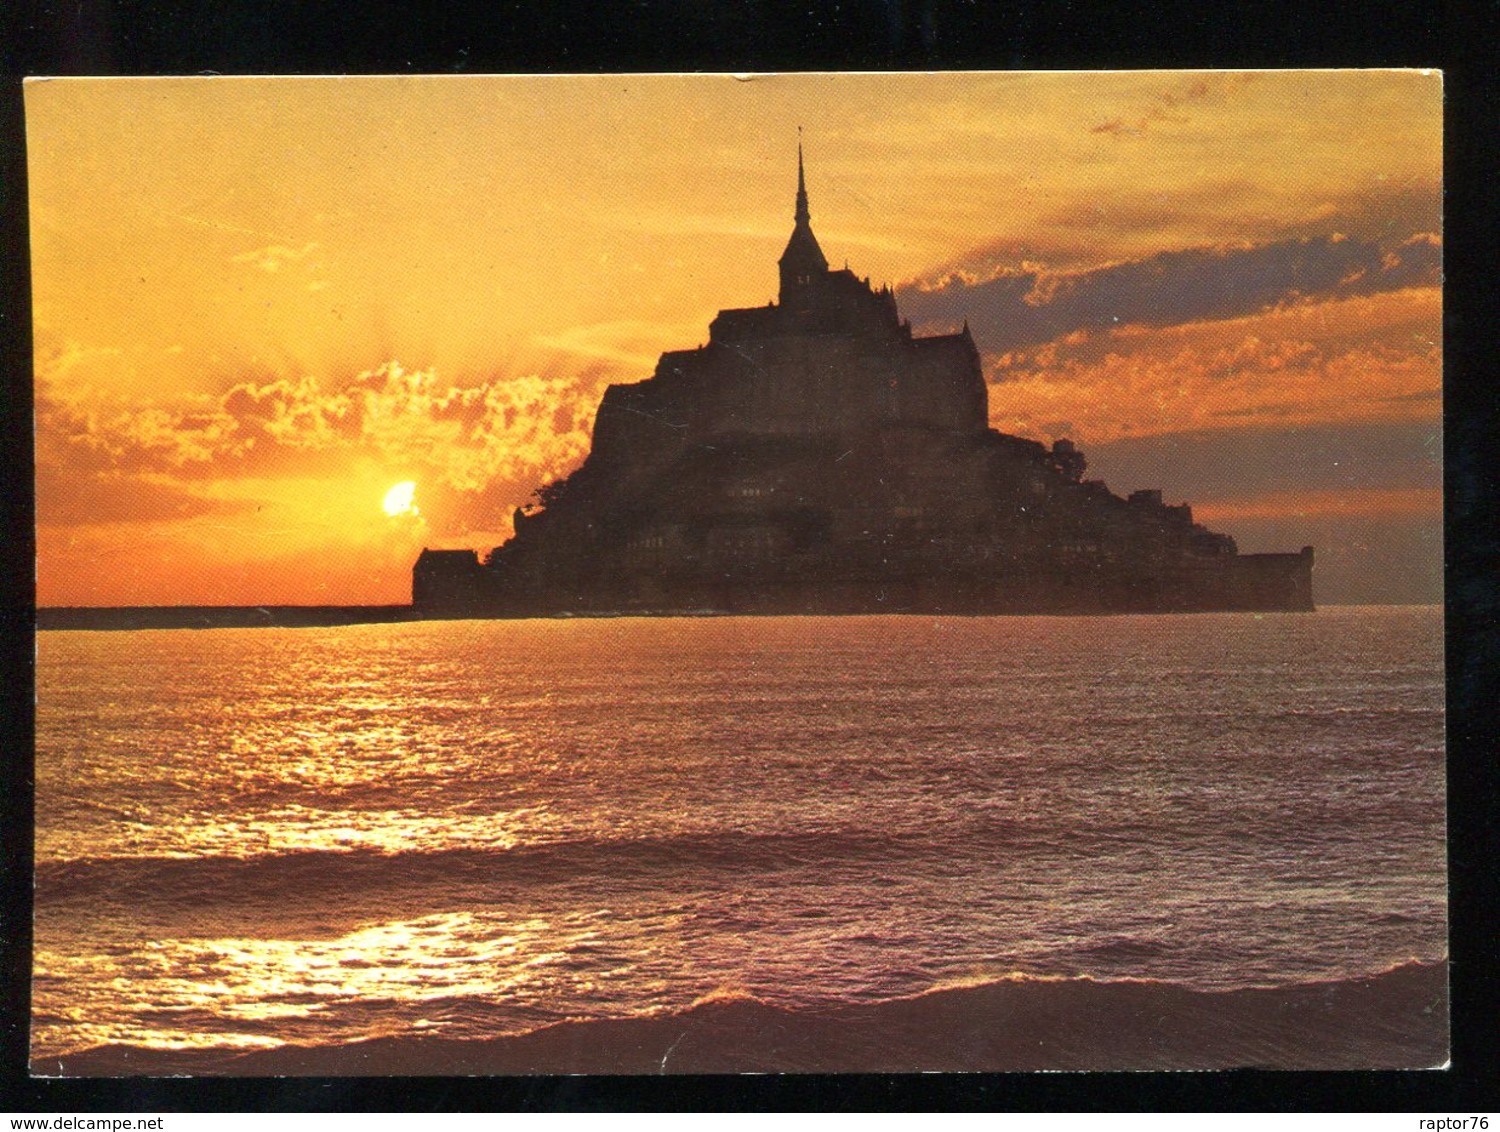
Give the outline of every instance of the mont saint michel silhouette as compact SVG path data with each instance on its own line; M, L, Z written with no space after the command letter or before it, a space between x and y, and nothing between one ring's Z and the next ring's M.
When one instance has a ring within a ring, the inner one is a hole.
M1233 539L1194 522L1189 505L1166 505L1157 489L1117 496L1101 481L1085 479L1085 456L1066 438L1047 446L989 428L987 386L971 331L918 337L899 313L894 293L829 264L813 232L800 144L793 230L779 262L779 297L763 307L719 311L706 345L663 354L651 379L608 387L596 414L590 455L575 472L538 490L537 502L514 512L514 536L481 561L475 550L423 550L413 570L413 607L422 616L491 616L626 613L1087 613L1312 609L1312 552L1241 555Z

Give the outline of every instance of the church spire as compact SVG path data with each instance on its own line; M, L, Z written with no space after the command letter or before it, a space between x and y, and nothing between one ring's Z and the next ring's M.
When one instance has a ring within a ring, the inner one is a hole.
M798 165L798 184L794 230L779 261L780 279L780 297L783 304L795 304L804 300L809 288L822 279L828 273L828 263L811 229L799 126Z
M798 162L798 185L794 220L800 224L809 222L810 218L804 173L802 144L800 139L801 127L799 127Z

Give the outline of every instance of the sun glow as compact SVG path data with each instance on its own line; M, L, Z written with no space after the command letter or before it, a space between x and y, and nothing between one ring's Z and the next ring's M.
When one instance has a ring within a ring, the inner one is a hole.
M414 481L403 481L392 486L385 495L381 505L388 516L413 515L420 514L414 503L416 485Z

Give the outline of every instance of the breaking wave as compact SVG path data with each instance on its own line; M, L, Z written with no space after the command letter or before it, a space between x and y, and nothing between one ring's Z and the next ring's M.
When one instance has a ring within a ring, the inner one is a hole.
M876 1003L833 1003L795 1011L731 989L704 996L685 1009L619 1019L576 1019L494 1039L456 1040L414 1033L341 1044L249 1050L164 1050L114 1044L32 1063L38 1075L81 1076L143 1074L297 1075L612 1074L1093 1070L1194 1070L1254 1067L1288 1069L1407 1069L1440 1067L1448 1057L1447 964L1410 962L1377 974L1340 980L1211 993L1145 980L1104 981L1013 976Z

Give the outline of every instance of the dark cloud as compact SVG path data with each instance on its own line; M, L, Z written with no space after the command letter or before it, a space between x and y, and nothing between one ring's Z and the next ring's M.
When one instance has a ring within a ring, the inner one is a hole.
M1437 278L1441 248L1435 236L1443 227L1441 184L1430 180L1381 178L1335 194L1325 200L1267 201L1263 184L1243 178L1222 178L1169 189L1146 188L1068 204L1038 218L1023 237L1009 235L979 244L927 272L900 292L920 305L924 291L995 283L1003 292L1013 280L1105 270L1114 262L1107 250L1125 245L1183 249L1184 233L1211 233L1216 244L1248 249L1315 241L1351 240L1357 245L1378 245L1384 254L1393 252L1425 281ZM936 321L965 315L948 308L931 316ZM1385 283L1396 286L1398 276L1390 275Z
M1117 492L1149 487L1163 489L1170 498L1192 502L1245 498L1263 494L1340 490L1440 489L1442 440L1440 425L1411 422L1383 422L1276 429L1230 428L1121 439L1087 447L1089 475L1106 480Z
M898 298L914 323L949 327L967 318L981 349L994 352L1052 341L1079 330L1101 330L1130 325L1167 326L1197 321L1239 317L1307 299L1352 297L1441 282L1441 245L1435 237L1419 234L1392 248L1355 238L1325 237L1287 240L1253 246L1201 248L1159 253L1146 258L1080 272L1008 271L978 283L953 276L934 289L906 288Z

